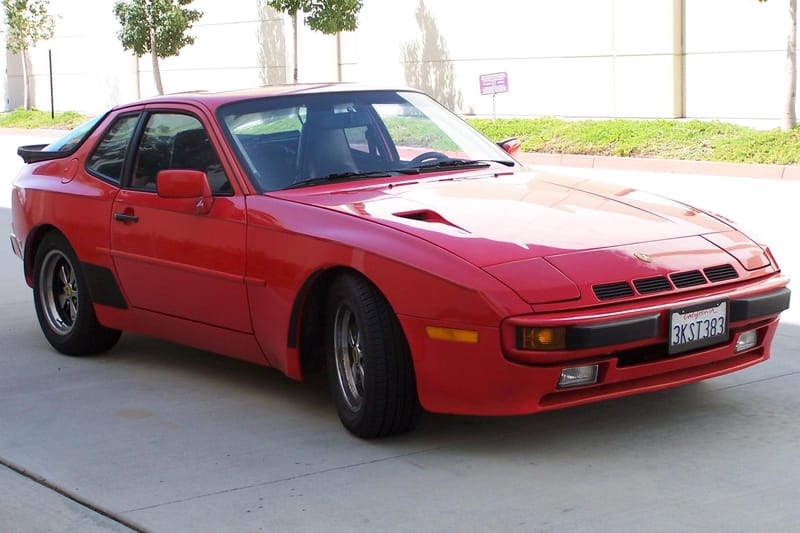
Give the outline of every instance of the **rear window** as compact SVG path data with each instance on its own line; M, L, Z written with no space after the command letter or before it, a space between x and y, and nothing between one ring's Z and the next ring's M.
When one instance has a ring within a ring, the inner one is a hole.
M92 132L95 128L105 117L108 113L105 113L87 121L75 128L65 135L47 145L43 144L20 146L17 151L18 155L27 163L32 163L57 159L71 155L83 142Z
M44 152L60 152L69 153L75 150L84 141L106 114L104 113L81 124L62 137L52 142L41 150Z

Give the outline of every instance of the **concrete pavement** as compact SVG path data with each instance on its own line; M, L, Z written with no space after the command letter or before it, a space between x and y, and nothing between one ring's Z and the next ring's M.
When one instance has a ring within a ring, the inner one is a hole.
M0 466L0 527L4 533L28 533L49 531L67 533L111 533L130 532L130 529L92 510L89 506L78 503L66 497L53 488L22 475L4 466Z
M800 438L800 318L794 308L786 314L777 334L772 360L748 370L682 388L527 417L486 418L426 415L415 434L370 443L351 438L340 426L322 379L296 384L273 371L127 333L112 353L92 358L67 358L54 353L39 332L28 287L22 281L19 262L4 245L0 252L0 419L0 460L29 474L30 479L0 466L0 531L121 531L132 530L169 531L415 531L800 531L800 463L796 460ZM628 184L672 196L727 214L769 241L785 271L800 280L795 228L800 227L800 181L739 178L538 166L540 172L564 172ZM0 133L1 184L10 183L9 169L21 166L18 158L5 155L21 141ZM0 228L9 226L9 210L0 206Z

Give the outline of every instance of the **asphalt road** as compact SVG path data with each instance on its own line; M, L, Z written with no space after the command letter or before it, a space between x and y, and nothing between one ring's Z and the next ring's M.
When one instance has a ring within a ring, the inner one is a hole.
M800 531L800 353L800 319L791 309L778 330L771 361L738 373L671 390L526 417L484 418L426 415L417 431L399 438L367 442L352 438L341 428L322 379L296 384L276 372L140 336L124 334L116 350L95 358L71 358L57 355L41 336L18 260L7 246L0 246L0 484L0 532L56 531L85 532L143 530L158 532L282 531L493 531ZM634 182L650 190L668 189L675 195L727 213L769 240L787 273L800 272L794 233L800 225L800 183L617 173L610 175L584 170L589 176ZM2 185L7 186L9 169L20 165L2 154ZM0 134L0 155L20 141ZM0 201L0 228L9 228L9 209Z

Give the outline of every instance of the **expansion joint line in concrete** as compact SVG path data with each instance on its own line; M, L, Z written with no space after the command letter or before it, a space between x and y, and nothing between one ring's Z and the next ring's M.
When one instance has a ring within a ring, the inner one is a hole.
M28 470L19 465L0 457L0 465L5 467L30 480L46 488L55 492L81 506L104 517L132 530L137 533L151 533L147 529L137 524L78 495L71 492L65 488L59 486L46 478Z

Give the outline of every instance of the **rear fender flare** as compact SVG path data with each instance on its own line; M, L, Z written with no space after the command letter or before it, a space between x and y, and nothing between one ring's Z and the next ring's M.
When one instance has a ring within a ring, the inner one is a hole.
M61 234L66 240L66 236L54 226L49 224L44 224L32 229L25 239L25 248L23 252L23 269L26 282L31 288L33 285L33 270L36 253L40 243L45 236L51 232L55 232Z

